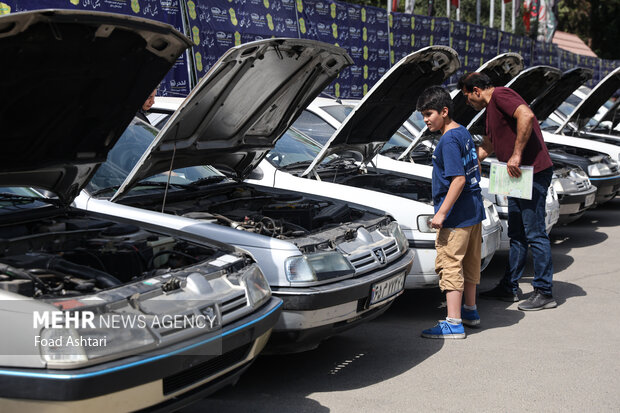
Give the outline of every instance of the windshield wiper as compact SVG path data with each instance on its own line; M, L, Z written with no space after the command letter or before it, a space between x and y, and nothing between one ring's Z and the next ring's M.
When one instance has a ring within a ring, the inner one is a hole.
M197 189L193 185L193 183L187 184L174 183L170 182L170 183L158 181L139 181L134 187L134 188L140 186L162 187L166 187L166 186L184 189L190 189L194 190Z
M299 161L295 162L282 166L278 168L284 170L290 169L294 169L302 167L306 167L313 161L309 160L305 160L303 161Z
M9 200L14 203L23 202L32 202L39 201L57 206L60 205L60 201L56 199L50 198L31 196L21 195L10 193L4 192L0 192L0 200L5 201Z
M323 168L342 167L342 166L347 167L353 165L357 168L358 168L358 164L357 166L356 161L354 158L350 158L342 157L341 156L320 164L319 167Z
M381 150L380 152L381 154L390 153L401 152L407 149L407 147L403 146L393 146L386 149Z
M97 190L90 193L90 196L94 197L98 196L107 192L115 192L121 186L119 185L114 185L116 186L105 187Z
M188 184L185 185L189 187L190 188L195 188L204 184L215 183L220 182L224 180L228 180L229 178L225 176L221 176L217 175L218 176L214 176L204 177L199 179Z

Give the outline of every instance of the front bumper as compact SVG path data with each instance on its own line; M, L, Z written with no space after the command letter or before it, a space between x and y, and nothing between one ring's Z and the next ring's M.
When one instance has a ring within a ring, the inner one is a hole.
M77 370L44 370L5 368L0 370L0 402L3 411L126 411L133 411L143 409L167 411L179 408L207 395L228 384L234 383L265 346L273 326L281 313L282 301L273 297L262 308L251 315L226 326L221 330L155 351ZM221 355L208 351L221 339Z
M373 315L378 315L387 309L401 291L373 305L369 305L372 285L399 274L406 274L411 266L415 254L409 249L405 254L385 268L360 277L343 280L332 284L327 284L313 287L293 288L288 287L284 288L272 287L273 294L283 300L284 304L282 314L275 327L267 351L272 352L293 352L304 351L315 347L324 339L352 327L360 322L368 319Z
M597 186L593 186L587 190L577 193L570 193L558 194L560 205L560 218L558 221L559 224L567 224L579 218L590 207L594 206L596 200Z
M597 187L596 199L595 200L596 204L602 204L614 198L620 190L620 175L609 177L603 177L599 178L595 177L591 177L589 178L592 184Z

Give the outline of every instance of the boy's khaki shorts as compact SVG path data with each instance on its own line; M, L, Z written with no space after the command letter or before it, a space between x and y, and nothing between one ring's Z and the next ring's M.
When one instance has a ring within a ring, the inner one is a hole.
M435 266L435 270L440 279L439 286L442 291L464 291L464 282L479 284L480 280L481 254L481 248L482 238L481 231L482 223L471 226L462 228L441 228L437 234L435 245L437 253Z

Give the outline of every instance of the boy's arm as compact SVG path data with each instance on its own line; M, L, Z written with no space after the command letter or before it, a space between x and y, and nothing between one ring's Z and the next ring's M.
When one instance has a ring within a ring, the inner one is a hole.
M431 228L442 228L445 218L452 208L454 204L459 197L466 183L465 176L461 175L452 177L450 185L448 191L444 200L441 206L437 212L432 219L431 224Z

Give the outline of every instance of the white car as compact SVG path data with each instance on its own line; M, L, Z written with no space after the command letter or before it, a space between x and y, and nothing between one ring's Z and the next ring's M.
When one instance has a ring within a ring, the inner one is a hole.
M578 88L562 102L543 124L545 128L557 134L562 134L587 138L603 142L620 145L620 121L617 110L619 102L615 102L610 98L620 90L620 68L617 68L600 81L592 90L584 86Z
M431 159L433 148L433 135L425 135L426 126L418 114L413 112L370 163L382 171L389 171L423 178L430 182L432 175ZM343 101L343 105L331 99L318 98L309 106L308 111L300 116L294 125L317 140L327 141L328 137L349 115L359 103L358 101ZM498 83L505 82L517 75L523 66L521 55L513 53L506 53L487 62L477 70L486 73ZM507 233L507 198L488 194L488 179L483 177L480 183L484 197L494 203L501 222L500 242L499 247L488 248L487 252L491 254L497 249L506 251L510 245ZM550 231L553 225L557 222L559 215L558 199L551 187L547 197L547 212L546 216L547 230ZM483 242L494 237L498 227L494 222L495 212L491 212L490 221L485 221L483 227ZM478 113L469 107L455 106L455 111L460 119L472 118ZM466 105L459 90L452 93L455 102ZM491 259L483 261L483 269L488 263Z
M0 71L3 81L0 189L0 331L0 411L134 411L144 409L174 410L237 380L264 347L281 311L282 301L273 297L262 271L247 252L206 237L199 238L159 225L158 221L144 222L71 208L72 199L86 185L147 96L190 44L186 37L168 25L139 18L77 10L44 10L0 16L3 62ZM54 195L47 199L31 187Z
M435 269L435 234L428 224L434 213L431 192L431 179L417 176L410 167L403 171L384 167L384 163L393 160L383 157L377 162L377 153L415 108L417 97L426 86L443 82L457 67L458 61L455 53L449 48L438 46L420 50L393 67L373 88L354 110L342 107L335 108L353 112L343 123L320 109L323 103L339 106L336 102L319 98L314 101L296 122L311 139L290 129L261 164L262 177L254 182L279 188L295 188L303 186L306 191L364 204L387 211L397 219L417 257L405 283L406 288L435 287L439 283ZM501 229L496 211L491 202L485 202L486 218L483 224L482 267L486 267L498 246ZM398 166L407 167L403 163L397 162Z
M304 107L352 61L343 49L323 43L301 39L269 39L237 46L228 51L201 80L186 100L178 102L178 107L160 132L141 121L133 121L87 188L75 202L81 208L163 225L189 235L212 237L242 248L251 253L265 274L274 295L284 301L283 310L268 345L269 351L301 351L314 348L325 338L382 314L402 291L405 275L412 264L413 255L397 222L382 211L303 192L298 188L283 190L242 183L243 179L259 172L254 169Z
M587 174L590 181L597 189L595 200L596 204L601 204L613 199L620 190L620 170L618 163L620 156L620 146L589 139L556 134L561 129L545 123L548 118L567 98L575 90L591 77L592 70L576 68L566 72L555 82L531 101L530 106L541 124L542 133L552 158L564 163L581 167ZM616 71L597 85L604 89L609 82L614 83L620 79L620 71ZM530 96L537 95L527 90L529 85L520 85L514 89L519 93L525 93ZM554 132L547 131L545 125Z

